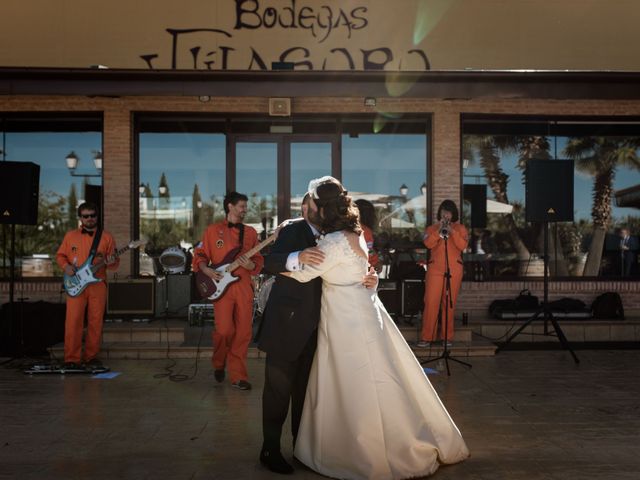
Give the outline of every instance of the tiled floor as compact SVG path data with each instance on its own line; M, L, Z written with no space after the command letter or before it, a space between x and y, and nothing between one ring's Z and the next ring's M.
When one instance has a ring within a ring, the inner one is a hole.
M110 361L112 371L122 373L114 379L96 379L86 376L28 376L15 369L18 361L0 368L0 479L151 479L270 479L283 477L264 470L257 461L261 438L260 415L264 359L248 360L254 389L245 393L214 381L208 360L200 360L195 378L178 383L155 375L165 372L168 360ZM596 351L577 350L581 363L576 366L566 351L505 351L494 357L471 358L471 371L451 362L452 376L437 374L430 377L468 443L472 457L462 464L441 468L432 478L439 480L485 479L490 480L513 479L639 479L640 466L640 350ZM195 359L179 360L173 373L193 375ZM322 477L299 466L292 478L313 479ZM290 435L283 442L286 456L290 456Z

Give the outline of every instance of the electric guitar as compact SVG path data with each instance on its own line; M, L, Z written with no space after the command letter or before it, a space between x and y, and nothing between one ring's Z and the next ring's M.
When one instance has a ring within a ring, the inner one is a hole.
M104 258L95 264L92 264L94 256L90 255L88 259L76 270L75 274L71 275L64 274L63 283L64 288L67 294L72 297L78 296L88 285L102 281L101 279L95 277L94 274L106 264ZM137 248L146 243L146 241L136 240L131 242L126 246L116 251L113 256L117 258L128 250Z
M221 280L214 280L203 272L199 270L196 274L196 286L202 297L210 300L215 301L222 297L229 285L239 280L239 276L233 275L233 271L237 269L240 265L239 260L231 261L240 253L241 247L237 247L229 252L225 256L223 260L219 263L210 267L216 270L224 275ZM249 258L254 255L276 239L276 234L273 234L248 251L243 254Z

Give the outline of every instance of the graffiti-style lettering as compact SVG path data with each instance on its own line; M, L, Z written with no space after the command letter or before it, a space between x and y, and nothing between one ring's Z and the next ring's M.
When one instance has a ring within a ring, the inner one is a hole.
M384 70L385 66L393 60L393 54L389 48L383 48L379 48L368 50L360 49L363 54L363 64L364 70ZM382 61L373 61L372 56L377 53L382 53L386 58Z
M261 6L259 0L235 0L235 30L249 29L254 30L262 27L269 29L279 26L281 28L301 28L310 31L313 37L321 43L327 39L333 31L340 29L347 32L347 38L351 38L351 29L361 29L367 26L368 22L365 16L368 10L365 6L356 7L349 11L339 8L335 9L327 5L322 5L315 10L313 6L305 5L298 8L295 0L291 0L288 6L281 7L269 5L265 7Z
M294 65L294 69L299 69L296 67L306 67L307 70L313 70L313 66L312 62L308 61L299 61L295 62L290 56L297 52L303 52L303 58L310 58L310 52L307 48L301 47L293 47L286 50L281 54L280 59L281 62L292 62Z

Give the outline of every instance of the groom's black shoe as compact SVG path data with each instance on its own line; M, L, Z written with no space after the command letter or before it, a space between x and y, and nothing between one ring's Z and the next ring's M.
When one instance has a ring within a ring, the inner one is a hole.
M293 467L287 462L279 451L271 451L263 449L260 454L260 462L266 467L273 472L283 474L292 474L294 471Z

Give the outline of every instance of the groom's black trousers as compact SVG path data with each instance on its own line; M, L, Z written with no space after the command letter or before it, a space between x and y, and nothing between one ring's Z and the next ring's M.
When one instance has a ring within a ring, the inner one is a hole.
M267 354L265 370L265 384L263 394L263 449L271 451L280 451L280 441L282 433L282 428L287 416L290 402L291 404L291 424L294 446L296 440L302 414L307 384L317 344L317 335L315 331L310 337L298 358L294 360L280 359L277 355Z

